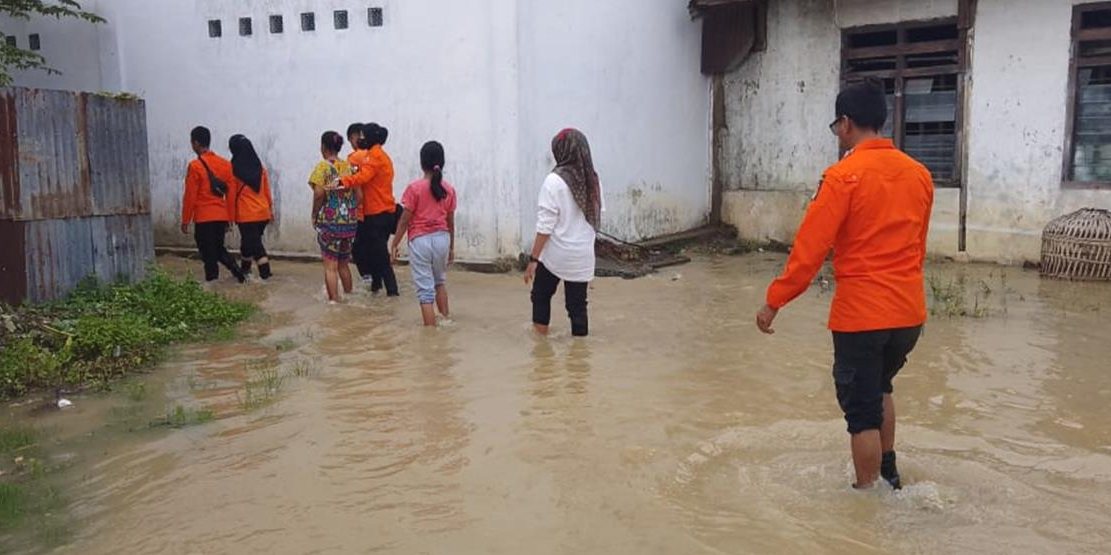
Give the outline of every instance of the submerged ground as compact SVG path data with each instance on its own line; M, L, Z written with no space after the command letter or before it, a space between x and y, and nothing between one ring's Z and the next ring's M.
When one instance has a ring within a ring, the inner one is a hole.
M219 284L222 292L259 303L260 310L233 341L179 349L150 375L111 394L83 397L68 411L43 413L13 404L0 417L4 428L31 426L41 434L48 460L63 461L54 482L64 501L69 531L51 537L61 553L664 553L1103 553L1111 535L1111 286L1045 282L1029 272L985 266L932 265L928 270L936 294L935 316L897 385L901 469L908 487L900 492L852 493L847 442L830 379L831 344L824 323L831 292L819 285L781 315L774 338L760 336L751 321L767 282L784 261L780 255L709 257L638 281L598 280L591 290L592 338L572 341L561 317L549 341L530 335L528 293L517 275L451 274L454 323L431 331L421 329L410 289L401 302L359 295L344 307L323 305L317 264L282 263L270 284ZM5 538L16 551L42 552L49 545L16 531ZM199 271L194 262L163 259L174 272Z

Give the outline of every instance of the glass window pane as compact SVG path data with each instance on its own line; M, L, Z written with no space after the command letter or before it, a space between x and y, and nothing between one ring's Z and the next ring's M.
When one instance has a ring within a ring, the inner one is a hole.
M894 129L895 91L895 79L886 79L883 81L884 85L888 114L884 127L881 131L882 136L890 138L894 138Z
M905 84L905 129L903 150L928 167L936 180L947 180L955 178L956 142L957 87L957 75L946 75L933 77L908 79Z
M888 30L869 32L858 32L850 34L848 38L848 46L851 48L886 46L896 45L897 41L897 32L893 29Z
M941 52L925 54L908 55L906 58L906 67L911 69L916 68L933 67L958 64L959 59L957 51L949 51L945 52Z
M1075 147L1073 158L1072 179L1076 181L1111 181L1111 65L1081 69L1078 73L1075 131Z
M847 62L849 72L865 72L872 71L895 70L897 66L896 57L869 58L852 59Z
M1079 43L1079 54L1081 57L1100 56L1111 54L1111 41L1105 40L1100 40L1098 41L1084 41Z
M1085 12L1081 15L1081 29L1103 28L1111 27L1111 10L1093 10Z
M912 28L906 29L906 41L911 43L944 40L951 40L959 38L958 28L956 24L945 24L940 25Z

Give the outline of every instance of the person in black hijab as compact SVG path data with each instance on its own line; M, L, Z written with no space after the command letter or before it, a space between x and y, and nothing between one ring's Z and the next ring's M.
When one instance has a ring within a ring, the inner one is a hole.
M263 244L263 234L273 215L273 202L267 174L250 140L238 133L229 139L229 149L232 154L231 162L234 180L229 185L229 208L240 232L241 240L240 252L241 258L241 269L244 274L249 274L253 262L257 263L260 279L267 280L272 274L267 252Z

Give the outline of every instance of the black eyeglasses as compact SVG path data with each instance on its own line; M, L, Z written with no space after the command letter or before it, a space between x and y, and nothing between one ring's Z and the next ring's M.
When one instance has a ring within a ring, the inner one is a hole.
M834 134L834 135L838 134L835 128L840 121L842 120L844 116L838 116L833 122L828 125L830 132Z

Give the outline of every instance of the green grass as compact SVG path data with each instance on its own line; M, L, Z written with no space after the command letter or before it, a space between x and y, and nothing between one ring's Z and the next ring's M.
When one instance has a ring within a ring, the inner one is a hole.
M27 495L23 486L13 483L0 483L0 530L9 528L20 520L26 511L27 499Z
M297 343L291 338L287 337L279 341L275 345L275 349L280 352L284 352L293 350L297 348Z
M123 389L128 399L137 403L142 402L147 396L146 382L136 381L134 382L130 382L124 385Z
M37 435L32 429L26 428L0 429L0 455L9 455L23 450L37 444Z
M980 280L971 286L972 307L968 303L970 285L966 276L962 275L945 280L935 275L927 276L927 287L930 294L930 313L935 316L943 316L948 318L961 317L980 319L988 317L991 313L988 302L994 292L992 288L985 280Z
M248 377L244 382L244 388L242 394L236 393L240 407L244 412L256 410L275 402L287 379L272 362L264 360L247 364Z
M254 309L248 304L230 301L201 287L195 280L176 278L155 266L140 283L107 285L86 281L64 300L50 304L10 308L0 304L0 398L14 398L36 389L60 390L105 385L114 380L155 363L167 345L188 341L231 338L235 324L247 318Z
M51 475L60 468L47 463L40 447L41 439L36 431L28 428L0 429L0 552L7 552L6 541L31 542L38 546L55 547L66 541L69 527L65 510L66 502L59 490L50 483Z
M289 375L299 378L307 378L319 375L319 370L317 361L305 358L300 358L289 365Z
M191 409L187 408L181 405L177 405L172 409L168 409L164 415L150 422L150 427L168 427L178 429L193 425L203 424L214 420L215 416L214 412L209 408Z

